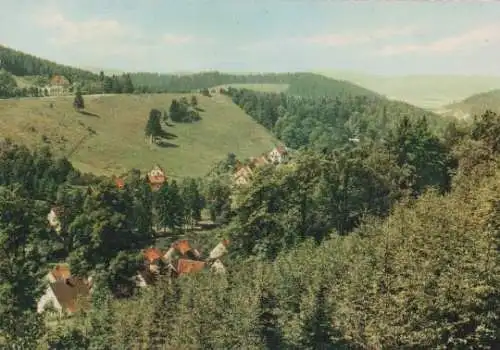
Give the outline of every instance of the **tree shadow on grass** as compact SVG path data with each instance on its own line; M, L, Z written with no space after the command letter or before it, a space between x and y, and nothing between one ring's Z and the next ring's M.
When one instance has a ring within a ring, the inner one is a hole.
M157 146L163 148L177 148L180 147L176 144L171 143L164 140L157 140L156 143Z
M178 137L176 134L170 133L164 130L161 130L160 135L159 133L158 137L169 140L172 139L174 139Z
M95 117L99 118L101 117L97 114L83 110L77 112L83 115Z

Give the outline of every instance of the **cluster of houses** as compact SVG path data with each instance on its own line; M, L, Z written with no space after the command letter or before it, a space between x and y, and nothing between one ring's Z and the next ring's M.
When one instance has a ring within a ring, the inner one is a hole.
M147 173L146 178L147 183L148 183L153 191L157 191L166 183L168 178L164 170L158 165L154 165L152 169ZM124 176L120 177L113 176L113 179L118 189L124 188L125 184L125 180Z
M221 258L228 253L227 248L229 244L229 240L223 240L211 251L208 257L204 259L199 251L191 246L190 242L184 238L173 243L167 251L163 252L157 248L148 248L143 251L144 262L137 274L133 279L137 287L146 287L154 283L161 273L174 277L197 272L204 270L209 270L215 273L225 273L225 268ZM78 311L88 309L90 305L90 298L93 288L92 277L84 278L72 276L69 266L65 264L58 264L46 275L47 288L37 304L37 313L51 312L61 315L70 315Z
M263 154L257 157L252 157L249 163L245 164L238 162L235 171L233 175L233 181L235 185L246 185L250 183L253 174L256 168L268 164L281 164L285 163L289 161L289 151L286 147L282 146L277 146L268 153Z
M148 248L143 251L144 262L134 279L137 287L146 287L154 282L160 273L175 277L204 270L209 270L216 273L225 273L225 268L221 259L228 251L229 241L223 240L212 250L207 258L202 258L202 254L196 249L192 247L188 240L182 239L175 242L164 252L157 248ZM52 269L46 277L47 287L44 294L38 302L37 309L40 314L50 309L61 314L71 314L79 310L90 306L89 299L93 287L92 278L84 278L72 276L68 265L60 264ZM282 146L277 146L269 152L253 158L246 165L239 162L233 175L234 185L244 185L249 184L256 167L272 164L276 165L285 163L289 161L289 150ZM146 179L153 191L159 190L167 181L166 173L159 165L155 165L146 175ZM60 219L64 209L59 207L53 207L47 217L50 226L58 233L62 230ZM113 177L116 187L122 188L126 185L123 177Z

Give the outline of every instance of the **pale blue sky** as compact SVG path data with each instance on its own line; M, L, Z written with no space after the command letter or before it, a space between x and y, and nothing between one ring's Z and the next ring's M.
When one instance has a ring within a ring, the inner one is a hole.
M327 69L360 71L384 74L471 74L500 75L500 3L480 1L427 2L423 1L315 1L213 0L209 1L167 0L0 0L0 43L27 52L66 64L133 71L154 71L167 72L215 69L223 71L299 71Z

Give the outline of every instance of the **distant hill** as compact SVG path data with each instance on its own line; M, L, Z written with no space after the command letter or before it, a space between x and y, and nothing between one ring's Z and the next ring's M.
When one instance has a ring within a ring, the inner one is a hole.
M56 97L0 100L0 132L3 137L7 137L31 147L36 147L42 144L49 144L56 154L69 155L73 149L70 159L76 167L85 172L108 175L117 174L132 168L147 170L157 163L163 166L171 177L201 176L207 173L213 163L222 160L230 151L242 158L257 155L274 147L276 141L267 130L252 119L226 97L219 95L209 98L197 94L202 120L191 124L176 123L164 129L174 135L164 147L150 145L145 141L144 131L149 112L151 108L168 109L173 98L180 99L183 95L189 99L193 95L167 94L139 95L118 94L120 95L86 96L85 102L88 115L77 113L72 106L72 97Z
M59 64L49 60L44 59L19 51L0 45L0 67L18 77L31 76L44 76L63 75L71 81L76 80L97 80L98 76L89 71Z
M150 91L187 92L200 89L211 88L219 86L237 85L248 84L248 88L256 88L261 91L264 85L266 91L283 91L289 94L307 97L328 96L332 97L341 96L348 94L358 96L372 96L379 95L374 92L353 83L329 78L318 74L308 73L281 73L249 74L245 75L239 74L228 74L217 72L206 72L188 75L157 74L151 73L131 73L131 78L134 85L138 87L145 86ZM273 88L272 85L279 85Z
M423 108L436 109L454 102L462 100L474 94L494 89L500 88L500 77L482 76L436 75L381 76L354 72L336 71L320 71L317 72L336 79L344 79L357 84L393 99L404 101Z
M440 111L441 114L454 116L458 118L468 118L477 115L483 114L486 110L490 110L500 114L500 89L497 89L473 95L459 102L457 102L444 106Z

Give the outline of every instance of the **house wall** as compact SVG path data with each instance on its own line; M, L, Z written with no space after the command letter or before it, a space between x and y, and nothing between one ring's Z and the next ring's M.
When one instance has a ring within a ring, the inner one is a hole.
M61 223L53 209L51 210L47 217L48 220L51 227L52 227L58 232L59 232L61 228Z

